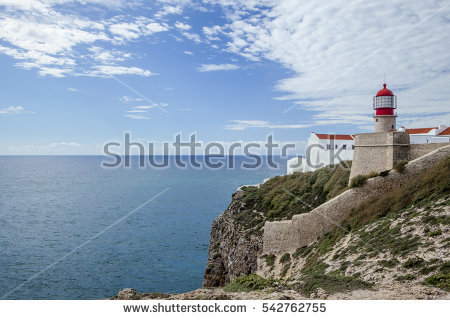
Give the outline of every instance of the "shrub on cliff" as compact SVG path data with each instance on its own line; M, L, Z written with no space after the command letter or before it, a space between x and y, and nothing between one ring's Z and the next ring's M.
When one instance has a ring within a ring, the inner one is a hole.
M350 186L351 188L360 187L364 185L368 179L368 177L364 175L357 175L351 179Z
M236 278L228 285L224 289L224 291L233 292L247 292L255 290L261 290L275 285L275 279L267 279L255 274L250 274L248 275L243 275Z
M404 172L405 168L405 167L408 162L407 160L403 160L398 162L394 165L394 168L397 172L402 173Z
M265 221L289 219L294 215L309 211L346 190L350 173L349 169L351 162L347 162L333 166L328 166L312 172L301 173L299 172L284 176L278 176L270 179L258 187L243 187L242 201L244 206L239 215L236 215L236 219L247 229L255 227L259 229L263 226Z

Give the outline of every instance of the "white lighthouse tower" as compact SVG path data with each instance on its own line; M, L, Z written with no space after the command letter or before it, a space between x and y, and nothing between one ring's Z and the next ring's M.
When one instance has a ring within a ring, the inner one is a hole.
M386 88L386 84L383 84L383 89L381 89L373 99L373 108L376 112L373 114L374 122L374 132L387 132L391 131L396 130L396 119L397 115L394 111L397 107L397 98L392 91Z

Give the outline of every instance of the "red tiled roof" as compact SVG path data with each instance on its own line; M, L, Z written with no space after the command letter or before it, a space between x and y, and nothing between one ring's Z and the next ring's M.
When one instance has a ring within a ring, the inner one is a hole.
M406 129L406 131L410 134L423 134L428 133L432 130L434 129L438 129L438 127L433 127L431 128L422 128Z
M332 139L335 140L354 140L354 136L352 135L345 135L339 134L335 135L325 134L319 134L315 133L316 135L319 139L328 140Z
M445 130L438 134L439 135L450 135L450 127L446 128Z

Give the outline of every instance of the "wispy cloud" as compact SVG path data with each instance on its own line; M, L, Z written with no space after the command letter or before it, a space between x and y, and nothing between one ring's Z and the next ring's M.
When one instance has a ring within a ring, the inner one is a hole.
M131 119L138 119L136 120L145 119L150 119L149 117L141 115L127 114L124 116L127 117Z
M40 75L57 77L76 76L86 75L103 77L107 74L127 74L143 76L153 75L150 71L132 66L123 66L123 62L132 58L132 53L114 49L106 49L104 44L117 45L124 45L141 38L170 30L169 26L164 22L141 16L136 17L121 15L114 16L108 19L95 20L79 14L76 10L64 8L59 4L70 2L66 0L54 1L39 0L21 1L9 1L0 1L2 8L0 15L0 38L3 42L0 46L0 54L5 54L17 60L15 66L29 70L36 69ZM116 9L126 5L125 1L119 0L107 1L90 0L81 2L87 7L92 6L97 7L101 6ZM86 64L86 59L100 64L100 66ZM90 45L88 52L83 49ZM112 65L106 67L101 64Z
M281 129L295 129L311 127L314 124L287 124L277 123L259 120L232 120L233 124L225 125L225 129L230 130L236 130L241 131L250 128L260 128Z
M222 71L235 70L239 69L239 67L238 65L230 64L202 64L201 66L196 69L200 72Z
M190 55L194 55L194 53L190 51L186 51L188 50L184 51L185 54Z
M100 66L95 66L95 70L90 71L85 73L85 75L93 76L110 77L113 75L131 75L150 76L157 75L156 73L152 73L151 71L136 67L128 67L112 65L98 65Z
M124 96L119 99L119 100L123 102L124 103L132 102L143 101L143 99L138 97Z
M394 1L381 0L378 4L385 6L386 10L374 10L365 3L347 3L341 0L323 2L318 6L311 1L264 1L264 5L260 7L253 1L244 2L236 0L218 1L213 2L223 7L228 22L220 26L214 25L202 28L207 39L223 41L216 42L210 46L244 57L250 61L262 61L266 59L280 64L292 71L293 75L279 81L274 88L281 93L280 100L289 100L297 103L297 109L308 110L313 116L320 115L322 121L334 121L337 111L345 113L347 117L339 118L340 123L353 124L356 116L365 121L359 125L368 125L372 120L367 114L371 104L370 98L381 86L385 72L388 84L399 97L399 121L413 114L433 114L444 112L449 117L450 111L448 88L450 81L450 62L449 55L450 45L449 3L438 0L413 2L404 0ZM352 23L348 25L348 17L352 17ZM345 104L341 103L344 97L348 98Z
M66 89L69 91L72 92L78 92L78 89L70 87Z
M24 107L20 106L11 106L6 108L0 109L0 114L12 114L29 113L33 113L35 112L27 111Z
M178 29L183 30L190 30L192 27L188 24L177 21L174 26Z

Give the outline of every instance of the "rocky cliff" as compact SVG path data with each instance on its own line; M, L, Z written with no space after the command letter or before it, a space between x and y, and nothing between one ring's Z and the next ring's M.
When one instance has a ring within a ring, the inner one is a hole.
M244 192L239 191L233 195L232 201L227 210L212 222L209 252L209 257L204 275L203 287L217 287L227 285L234 277L244 274L248 274L256 272L257 264L256 266L257 256L262 252L262 237L257 234L250 234L239 221L239 216L246 206L242 199Z
M203 287L214 287L225 286L237 276L255 273L257 269L257 258L262 252L262 243L263 227L266 221L289 219L295 214L306 212L319 205L345 190L348 180L350 163L346 162L336 166L323 168L313 173L295 173L291 175L272 178L258 187L244 187L233 195L231 203L227 209L212 223L209 250L209 257L204 275Z

